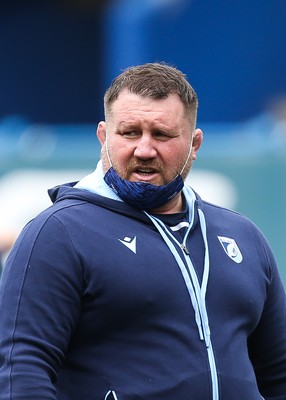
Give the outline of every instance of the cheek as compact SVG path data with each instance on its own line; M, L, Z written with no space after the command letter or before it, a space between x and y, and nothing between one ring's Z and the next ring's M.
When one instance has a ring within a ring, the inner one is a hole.
M121 143L120 145L115 143L112 143L109 148L109 153L111 161L113 166L118 172L122 172L126 170L128 166L130 160L133 154L129 147Z
M191 166L192 162L192 155L189 151L189 148L186 147L185 149L181 150L181 149L177 151L177 153L174 152L172 156L173 167L173 171L174 169L177 175L181 173L183 177L187 174ZM175 154L177 155L175 157L174 153Z
M186 149L179 148L175 147L173 147L168 151L168 155L166 152L165 161L167 166L168 164L170 168L180 168L180 166L183 166L187 158L187 154Z
M121 164L125 164L128 159L128 153L127 148L124 148L124 146L115 146L111 151L113 163L114 162Z

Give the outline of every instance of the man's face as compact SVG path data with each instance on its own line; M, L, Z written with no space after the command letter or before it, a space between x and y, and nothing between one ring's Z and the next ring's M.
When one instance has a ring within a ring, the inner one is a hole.
M183 179L187 174L201 142L202 133L198 128L193 132L194 128L185 114L184 106L177 94L171 94L168 98L156 100L133 94L127 91L123 91L112 105L112 109L105 122L99 122L97 134L102 146L103 167L105 172L109 169L110 165L107 155L106 146L113 167L122 178L131 181L147 182L156 185L165 185L181 172L185 164L192 146L192 152L183 173ZM195 138L192 145L192 132Z

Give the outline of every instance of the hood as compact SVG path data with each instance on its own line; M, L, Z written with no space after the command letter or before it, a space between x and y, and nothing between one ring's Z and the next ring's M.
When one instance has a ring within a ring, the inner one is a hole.
M71 182L60 185L58 185L48 190L49 197L54 204L57 204L61 202L66 201L74 203L92 203L100 207L102 207L127 216L149 222L149 220L143 212L132 207L126 203L103 196L93 192L75 187L78 182Z

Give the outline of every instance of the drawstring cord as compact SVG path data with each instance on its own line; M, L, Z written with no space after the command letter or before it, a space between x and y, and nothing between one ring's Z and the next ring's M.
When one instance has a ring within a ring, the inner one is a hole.
M187 251L185 251L187 238L194 222L194 213L195 195L191 190L191 201L189 205L189 226L182 243L179 242L160 219L145 212L145 213L151 220L174 256L186 283L187 287L195 314L195 319L199 334L200 339L205 341L206 347L210 347L210 332L205 300L209 273L209 253L206 229L206 222L202 210L198 209L198 213L200 224L205 250L204 265L203 276L201 286L198 280L194 267ZM187 269L173 242L175 242L183 251L184 258L187 264Z

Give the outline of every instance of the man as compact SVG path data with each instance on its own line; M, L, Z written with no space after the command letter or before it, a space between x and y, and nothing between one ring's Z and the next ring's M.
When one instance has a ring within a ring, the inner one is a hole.
M184 182L202 142L202 131L196 128L197 97L184 75L173 67L158 62L129 68L115 79L105 94L105 122L99 122L97 133L102 149L102 157L95 171L75 184L68 184L54 188L49 192L54 204L25 227L11 252L4 270L0 292L0 400L28 400L220 400L279 400L286 399L286 297L272 252L260 231L245 217L235 212L204 202Z

